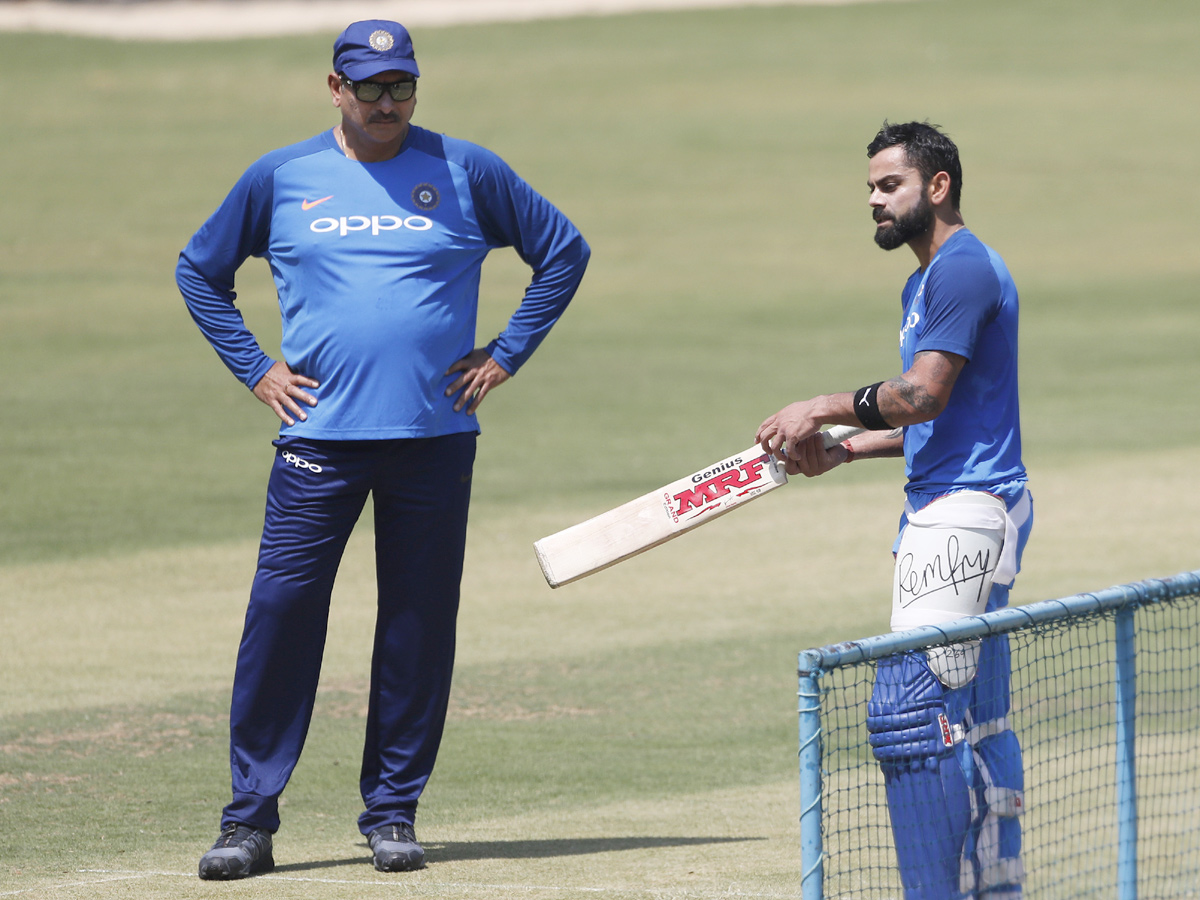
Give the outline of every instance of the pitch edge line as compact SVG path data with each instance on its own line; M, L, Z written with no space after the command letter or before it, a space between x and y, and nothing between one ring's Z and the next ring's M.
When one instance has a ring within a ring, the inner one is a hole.
M165 873L131 873L127 874L107 873L101 871L85 870L80 870L80 874L112 874L114 877L52 885L53 889L61 889L95 885L125 881L139 880ZM9 897L18 896L44 890L47 885L42 885L35 888L28 888L11 891L0 892L0 897Z
M396 880L370 881L297 877L266 873L253 876L254 881L270 881L346 885L389 888L406 887L411 894L421 889L502 890L526 892L553 891L560 892L645 894L659 896L664 892L661 888L573 887L559 885L527 885L423 881L419 884L399 885ZM196 874L161 871L135 872L124 872L117 870L103 870L81 869L80 874L112 875L117 877L97 881L54 885L58 888L155 877L183 878L194 879ZM685 891L677 896L686 897L749 897L770 900L794 900L794 895L756 892L722 890L718 891ZM27 893L44 888L44 886L10 893L0 893L0 897Z

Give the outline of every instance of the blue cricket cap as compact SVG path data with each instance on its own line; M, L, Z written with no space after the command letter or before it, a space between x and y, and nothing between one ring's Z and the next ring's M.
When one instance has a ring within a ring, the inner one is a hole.
M419 77L419 72L410 35L400 23L384 20L367 20L352 23L334 41L333 68L353 81L361 81L383 72L392 71L403 71Z

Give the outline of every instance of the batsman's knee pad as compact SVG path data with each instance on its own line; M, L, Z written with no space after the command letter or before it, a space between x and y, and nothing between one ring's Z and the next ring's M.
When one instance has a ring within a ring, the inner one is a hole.
M922 653L905 653L881 660L877 667L872 695L868 705L868 719L869 741L876 759L883 763L904 763L915 760L952 756L955 743L962 739L961 725L957 739L949 717L954 711L947 708L948 691L934 675L927 664Z
M962 720L966 705L950 693L930 670L922 654L906 654L879 662L867 717L870 745L883 773L900 872L907 900L952 900L965 896L975 879L962 853L972 818L971 780L974 762L965 741Z

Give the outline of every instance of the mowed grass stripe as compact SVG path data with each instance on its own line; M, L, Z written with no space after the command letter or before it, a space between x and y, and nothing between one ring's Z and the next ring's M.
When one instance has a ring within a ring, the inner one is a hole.
M891 540L902 497L897 464L853 466L819 482L797 483L681 540L554 593L540 579L531 542L748 445L759 420L789 400L894 373L897 294L913 260L872 247L865 203L865 143L883 118L933 118L963 146L967 222L1008 259L1023 293L1023 418L1038 519L1013 601L1028 602L1196 567L1196 419L1178 388L1196 381L1194 286L1199 273L1180 176L1200 137L1187 110L1200 83L1200 16L1191 3L1021 2L1003 5L920 3L823 9L757 9L427 30L417 35L424 71L418 122L493 147L581 224L596 253L581 296L528 368L486 403L461 618L460 665L444 752L418 820L433 866L380 888L353 822L374 597L368 518L352 540L335 595L322 692L307 751L288 794L277 850L292 897L359 897L368 889L452 897L721 896L798 894L795 770L795 651L887 629ZM194 332L171 281L175 254L253 157L334 123L323 86L327 37L162 45L1 35L0 70L20 89L3 96L5 213L0 219L0 372L7 388L0 439L0 891L50 897L210 897L212 889L190 876L227 796L225 711L261 515L273 424ZM501 327L523 288L523 265L501 253L485 266L481 342ZM270 350L278 339L277 310L266 267L250 265L238 289L245 315ZM233 897L277 896L280 880L221 886Z

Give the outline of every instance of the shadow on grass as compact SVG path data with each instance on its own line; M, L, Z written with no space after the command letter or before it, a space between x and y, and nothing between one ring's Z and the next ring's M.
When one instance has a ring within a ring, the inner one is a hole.
M352 858L291 863L274 866L273 874L306 871L351 866L361 866L372 867L372 858L369 851L364 855L357 856Z
M613 838L572 838L529 840L425 843L427 863L433 865L443 862L495 859L532 859L645 849L677 847L767 840L763 837L617 837ZM345 859L292 863L276 866L274 872L294 872L356 865L371 866L371 858L367 850L363 856Z
M427 857L431 863L441 862L492 859L528 859L580 855L631 850L728 843L767 839L762 838L714 837L617 837L613 838L572 838L504 841L446 842L426 845Z

